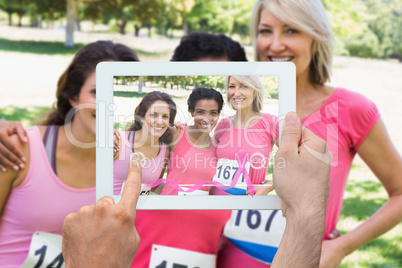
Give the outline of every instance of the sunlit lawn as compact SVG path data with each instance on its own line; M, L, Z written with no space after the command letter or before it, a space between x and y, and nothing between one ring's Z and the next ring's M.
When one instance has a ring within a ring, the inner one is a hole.
M339 230L343 233L350 231L360 223L364 221L386 202L387 195L381 183L377 181L366 180L362 181L354 180L353 178L348 180L344 197L344 201L338 226ZM391 231L370 243L367 244L343 260L341 267L402 267L402 222Z

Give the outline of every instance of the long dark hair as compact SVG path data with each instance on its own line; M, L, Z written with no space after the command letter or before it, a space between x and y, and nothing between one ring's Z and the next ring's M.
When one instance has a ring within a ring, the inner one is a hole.
M162 101L167 103L169 107L170 114L169 119L169 124L173 126L177 110L176 105L172 98L168 94L158 91L152 91L144 96L140 103L136 108L134 114L134 123L129 127L128 131L136 131L142 129L142 123L140 119L144 118L147 112L151 105L157 101ZM172 134L168 127L168 129L165 132L160 138L160 141L166 144L170 144L172 141Z
M91 73L94 72L97 64L102 61L138 61L138 58L132 50L126 46L121 44L116 44L110 41L99 41L88 44L77 52L69 66L60 77L58 81L56 95L57 100L53 110L45 121L40 124L45 125L64 125L67 113L73 108L70 103L69 100L79 95L82 86Z

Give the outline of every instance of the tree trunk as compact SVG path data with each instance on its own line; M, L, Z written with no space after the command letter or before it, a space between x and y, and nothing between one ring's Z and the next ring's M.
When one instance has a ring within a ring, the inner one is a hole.
M12 13L14 12L10 11L7 11L8 16L8 20L9 24L7 25L12 26Z
M24 14L24 12L20 10L19 12L18 10L18 27L21 27L22 25L22 18Z
M36 21L36 27L38 28L42 28L42 15L39 15Z
M134 25L135 35L135 37L138 37L139 36L140 26L136 25Z
M142 76L139 77L138 86L138 94L142 94L142 88L144 83L143 79L145 78Z
M77 15L77 2L74 0L67 0L67 18L66 33L66 37L65 46L69 47L73 47L74 45L74 36L73 38L75 23Z
M183 18L183 35L186 36L188 35L188 25L185 15Z
M75 28L79 33L81 30L80 19L77 17L76 19Z
M126 31L125 33L125 29L127 22L128 21L123 20L125 21L118 22L117 24L120 30L120 34L125 35Z
M149 24L147 25L148 31L148 37L151 38L151 25Z

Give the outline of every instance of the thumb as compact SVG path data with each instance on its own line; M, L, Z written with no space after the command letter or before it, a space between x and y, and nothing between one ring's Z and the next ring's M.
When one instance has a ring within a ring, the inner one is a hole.
M289 112L286 116L282 131L281 138L281 143L278 150L291 153L298 153L298 150L301 139L301 123L298 115L294 112Z

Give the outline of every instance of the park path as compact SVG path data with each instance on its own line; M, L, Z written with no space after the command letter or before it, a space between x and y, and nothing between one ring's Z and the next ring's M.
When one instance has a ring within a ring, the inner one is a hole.
M370 98L378 107L392 139L400 153L402 151L402 123L401 119L402 113L402 64L398 62L344 57L335 57L331 85L344 87L361 93ZM71 60L73 56L47 55L42 55L23 53L3 52L0 47L0 107L12 105L21 107L32 106L49 106L53 104L57 80L59 76ZM101 39L108 39L135 47L140 47L150 51L173 51L179 40L175 39L159 39L137 38L130 36L123 36L116 34L100 34L76 33L75 37L76 41L84 43ZM46 30L0 26L0 37L18 40L64 40L64 31ZM356 163L361 164L362 168L351 172L357 176L366 179L374 177L362 163L361 159L357 158ZM159 60L168 60L168 58L163 58Z

